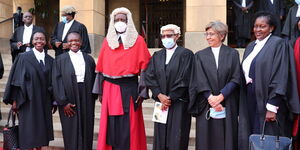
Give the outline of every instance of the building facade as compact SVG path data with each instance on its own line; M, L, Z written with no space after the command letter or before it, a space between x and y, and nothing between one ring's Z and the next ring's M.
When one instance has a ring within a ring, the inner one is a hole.
M159 30L161 26L170 23L176 24L180 26L182 31L182 36L180 40L180 44L194 51L199 50L207 46L204 34L206 24L213 20L219 20L226 23L227 11L227 3L223 0L164 0L51 0L52 2L49 6L50 12L42 19L40 18L41 14L35 14L35 23L44 27L50 35L55 25L59 20L60 9L61 9L66 5L71 5L75 7L78 12L74 18L78 21L85 24L88 30L93 55L97 56L103 40L105 36L109 20L109 15L113 9L120 7L126 7L130 9L133 15L133 19L138 30L145 38L149 47L152 48L156 48L160 47ZM4 21L12 16L18 6L22 6L23 12L35 7L35 2L44 0L0 0L0 51L3 53L9 53L9 39L13 31L12 24L12 20Z

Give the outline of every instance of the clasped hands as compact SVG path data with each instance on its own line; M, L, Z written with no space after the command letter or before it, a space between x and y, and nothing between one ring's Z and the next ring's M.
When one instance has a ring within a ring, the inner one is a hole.
M224 108L221 104L221 103L224 99L224 98L223 94L220 94L216 96L212 95L208 97L208 103L209 103L211 107L215 109L215 111L219 112L223 110Z
M162 104L162 110L167 110L170 105L171 107L171 98L168 96L164 94L160 93L161 94L157 94L159 95L157 96L160 101Z

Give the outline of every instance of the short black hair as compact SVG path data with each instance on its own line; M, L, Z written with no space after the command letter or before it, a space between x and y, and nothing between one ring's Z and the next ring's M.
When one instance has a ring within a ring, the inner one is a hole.
M23 9L19 6L18 5L17 10L21 10Z
M75 31L71 31L73 32L69 32L66 37L67 37L67 41L70 34L74 34L78 36L81 42L82 42L82 38L79 32Z
M260 11L258 12L254 15L253 26L254 26L256 19L257 19L262 17L267 19L267 24L273 27L274 27L274 31L273 29L274 32L277 26L277 22L275 16L269 12L264 11Z

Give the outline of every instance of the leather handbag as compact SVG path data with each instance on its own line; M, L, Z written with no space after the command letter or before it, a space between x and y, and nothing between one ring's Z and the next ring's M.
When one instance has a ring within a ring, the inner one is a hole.
M249 140L249 150L292 150L292 139L287 137L282 137L277 134L276 136L270 135L265 135L265 129L266 121L264 121L262 132L262 134L254 134L250 135ZM276 123L278 128L279 133L280 131L279 124L277 120L276 119Z
M15 115L11 109L8 116L7 124L6 124L4 129L3 130L3 150L17 150L19 148L18 137L18 127L16 124L15 126L16 114ZM12 120L12 126L10 126L10 120Z

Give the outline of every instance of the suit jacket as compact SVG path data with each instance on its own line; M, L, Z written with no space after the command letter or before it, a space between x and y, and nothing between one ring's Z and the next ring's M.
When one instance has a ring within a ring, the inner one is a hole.
M87 30L84 24L82 24L79 22L75 20L74 21L69 30L67 33L67 34L71 32L77 32L81 35L82 43L81 50L86 53L91 53L91 51L89 39ZM64 49L62 48L62 44L58 47L55 46L55 42L58 42L67 43L67 36L62 40L62 37L64 29L65 23L61 22L59 22L56 26L53 34L51 38L51 46L52 44L54 51L55 49L55 54L56 56L64 52L68 51L68 49Z
M17 43L19 42L23 42L24 26L21 26L17 28L13 34L10 40L11 49L11 53L13 61L14 61L14 60L19 53L25 52L26 48L26 47L27 46L23 45L19 48L17 47ZM32 34L38 31L45 32L44 28L42 27L33 25L33 29ZM32 38L32 35L31 36Z

